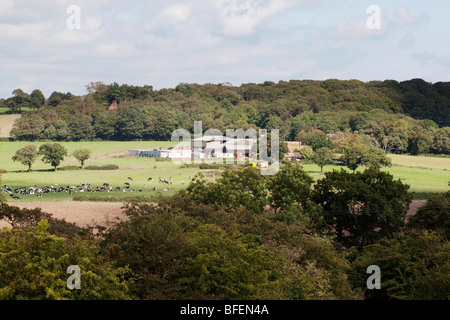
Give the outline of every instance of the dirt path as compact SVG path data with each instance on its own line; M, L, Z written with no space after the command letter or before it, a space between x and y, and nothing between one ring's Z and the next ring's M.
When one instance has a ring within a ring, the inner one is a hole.
M127 218L122 212L123 203L107 203L85 202L28 202L26 203L14 203L15 207L32 209L38 207L44 212L52 214L54 218L64 219L69 222L75 223L82 227L90 225L92 226L97 225L106 225L108 221L114 221L116 218L123 219ZM5 222L0 220L0 227L10 226Z

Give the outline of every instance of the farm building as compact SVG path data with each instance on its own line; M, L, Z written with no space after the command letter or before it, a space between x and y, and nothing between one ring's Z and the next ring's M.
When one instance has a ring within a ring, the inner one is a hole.
M225 142L214 147L212 151L214 157L232 157L249 156L252 154L256 154L256 139L232 139Z
M191 158L192 154L191 150L190 149L186 150L180 149L182 150L176 149L169 150L155 149L151 149L147 150L129 150L128 153L132 155L141 157L162 158Z
M214 157L219 158L226 158L243 157L256 156L256 149L257 143L256 139L233 139L221 136L205 136L200 138L192 140L190 146L170 148L167 150L162 149L136 150L129 150L128 153L135 156L143 157L166 158L210 158Z
M208 148L219 145L225 142L226 141L230 140L230 138L219 135L212 135L208 136L203 136L199 138L196 138L191 141L191 146L195 151L195 149L199 150L203 150L206 148Z
M256 152L256 139L233 139L228 137L222 136L216 135L218 136L205 136L192 140L191 144L194 153L198 155L203 154L203 157L210 157L229 158L239 156L248 156L252 151Z

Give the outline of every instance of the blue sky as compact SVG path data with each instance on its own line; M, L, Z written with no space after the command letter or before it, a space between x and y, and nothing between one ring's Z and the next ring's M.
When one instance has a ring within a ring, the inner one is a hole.
M194 0L174 1L52 0L0 0L0 98L9 97L14 89L20 88L29 93L36 88L41 89L47 97L54 91L86 94L85 85L93 81L126 83L136 85L152 85L156 89L174 87L181 82L194 83L218 83L229 82L237 86L242 83L301 79L358 79L363 81L393 79L401 81L420 77L429 82L450 81L450 21L447 16L450 11L450 3L445 1L317 0ZM381 9L381 30L367 28L367 8L373 4ZM80 8L80 29L69 29L66 22L74 17L66 10L71 4Z

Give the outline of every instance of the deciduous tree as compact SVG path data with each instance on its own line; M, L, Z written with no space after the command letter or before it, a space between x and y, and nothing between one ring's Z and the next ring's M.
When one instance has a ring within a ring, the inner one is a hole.
M64 159L64 158L68 153L67 149L60 144L58 143L50 144L52 143L47 143L40 146L38 154L42 156L42 160L44 163L48 163L52 165L54 167L54 171L57 171L57 168Z
M38 157L38 154L36 150L36 146L34 145L28 145L16 151L15 155L12 158L13 161L15 161L19 162L24 165L28 166L28 173L29 171L30 173L32 164L35 162Z
M313 194L314 201L323 207L323 216L330 229L336 236L338 241L347 246L363 246L374 243L384 237L391 238L401 231L405 224L406 213L412 200L412 195L408 192L409 185L404 184L399 180L394 180L391 174L370 168L362 172L351 174L344 170L324 173L326 177L316 182Z
M85 161L89 159L91 154L91 150L87 149L76 149L78 150L74 150L72 154L80 163L81 167L82 170L85 162Z
M325 148L320 148L314 152L313 156L312 157L312 161L316 164L321 167L321 173L323 173L323 168L324 166L332 163L333 158L333 154L331 150L332 149L327 148L323 147Z

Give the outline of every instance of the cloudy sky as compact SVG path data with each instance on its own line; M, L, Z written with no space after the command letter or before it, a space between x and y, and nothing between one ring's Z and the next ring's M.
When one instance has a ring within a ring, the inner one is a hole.
M420 77L429 82L450 81L450 22L448 18L450 3L442 0L406 0L402 1L372 0L185 0L164 1L116 0L0 0L0 98L8 98L14 89L20 88L29 93L36 88L41 89L46 97L54 91L86 94L85 85L93 81L126 83L136 85L152 85L155 89L172 88L181 83L218 83L229 82L237 86L242 83L302 79L358 79L363 81L393 79L401 81ZM380 9L379 20L376 12L375 7Z

